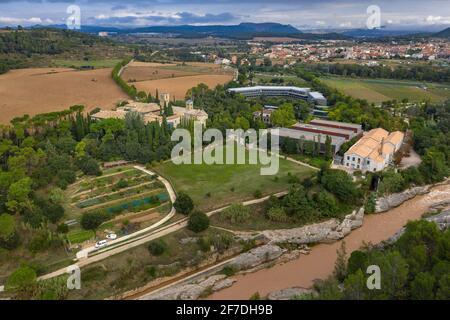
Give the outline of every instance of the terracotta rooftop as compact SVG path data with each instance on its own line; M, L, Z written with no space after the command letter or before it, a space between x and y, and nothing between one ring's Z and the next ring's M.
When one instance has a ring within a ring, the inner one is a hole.
M395 152L395 145L402 141L404 134L399 131L393 132L390 134L385 130L381 128L376 128L378 129L373 129L368 132L349 149L345 154L355 154L362 158L369 158L377 162L384 162L384 155L391 154Z
M106 119L113 118L124 119L127 112L125 111L116 111L106 110L102 110L92 115L93 118L100 119Z

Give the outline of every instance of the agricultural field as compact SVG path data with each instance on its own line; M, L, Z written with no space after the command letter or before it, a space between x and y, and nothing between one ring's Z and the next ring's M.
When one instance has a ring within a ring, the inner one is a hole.
M227 83L233 79L234 73L232 69L225 69L218 65L210 63L198 63L192 62L185 64L167 64L140 62L132 62L121 75L122 79L133 85L139 90L155 94L156 90L160 92L169 92L173 98L184 99L187 90L201 83L205 84L212 88L219 84Z
M83 214L90 212L101 212L108 220L98 229L113 231L119 235L129 233L147 226L159 220L169 211L171 206L167 192L163 184L156 178L132 167L124 167L119 169L117 168L106 171L103 176L92 178L86 178L68 187L66 191L67 202L65 206L67 219L72 219L79 222ZM82 243L95 237L95 233L87 230L82 230L78 222L68 233L68 238L72 244Z
M280 166L278 174L274 175L260 175L260 171L261 165L245 164L215 164L211 165L203 164L186 164L176 165L172 162L166 162L153 168L157 172L171 182L177 192L182 191L190 195L198 209L207 211L222 207L231 203L254 199L257 192L261 192L261 197L288 189L289 183L292 177L296 177L300 180L313 175L314 171L307 167L280 158Z
M2 98L0 102L0 123L7 123L15 117L27 114L31 116L36 114L64 110L73 105L80 104L85 105L88 111L98 107L105 109L112 109L118 101L127 99L126 95L111 78L111 68L106 68L94 70L80 71L68 68L31 68L10 71L0 76L0 94Z
M365 99L371 103L380 103L384 101L396 99L397 100L407 99L410 101L418 101L429 100L432 102L441 102L450 98L450 84L443 84L412 81L381 79L357 79L341 77L321 77L321 80L326 84L356 98Z

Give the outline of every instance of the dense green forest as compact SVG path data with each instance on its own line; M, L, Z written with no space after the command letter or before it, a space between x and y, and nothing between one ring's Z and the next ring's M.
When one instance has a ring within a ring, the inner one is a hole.
M111 40L93 35L64 29L20 29L0 29L0 74L12 69L40 65L50 64L49 58L85 59L84 60L107 57L111 58L123 56L132 51L129 47L115 42Z
M401 300L405 299L420 300L450 300L450 230L440 231L435 223L422 220L408 223L405 231L396 242L383 248L369 247L352 252L347 263L345 261L345 247L341 249L336 265L334 276L324 281L315 284L319 294L313 299L338 300ZM366 271L370 265L379 266L381 272L380 277L380 289L369 290L366 284L367 276Z

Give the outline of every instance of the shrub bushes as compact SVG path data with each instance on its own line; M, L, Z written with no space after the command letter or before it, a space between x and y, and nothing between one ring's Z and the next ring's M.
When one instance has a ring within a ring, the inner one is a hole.
M107 218L105 214L104 213L95 211L96 212L88 212L83 214L81 220L81 226L86 230L96 230Z
M283 208L279 207L273 207L269 209L266 215L269 220L276 222L286 222L290 219L289 218L286 214Z
M149 252L154 256L159 256L163 254L167 249L167 245L162 239L158 239L149 243L148 248Z
M182 192L180 192L177 197L173 205L177 212L187 215L192 212L192 211L194 207L193 201L190 197L190 196Z
M221 212L220 214L220 218L228 220L233 223L241 223L247 221L250 217L250 208L246 207L245 206L241 204L237 203L233 204L229 207Z
M19 243L19 236L16 230L15 221L13 216L8 214L2 214L0 217L0 247L6 249L10 250L16 248Z
M188 222L188 229L196 233L198 233L205 230L209 227L209 220L208 216L204 213L199 211L197 211L190 214Z

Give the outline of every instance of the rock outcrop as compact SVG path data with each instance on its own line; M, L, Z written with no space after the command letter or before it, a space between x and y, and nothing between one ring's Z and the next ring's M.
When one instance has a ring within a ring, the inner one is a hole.
M426 218L427 221L431 221L436 223L438 226L440 230L445 230L449 228L450 228L450 210L445 210L447 211L444 211L439 214L431 216Z
M404 202L416 196L428 193L431 186L427 185L428 186L421 186L408 189L402 192L393 194L377 199L375 207L375 213L379 213L387 211L402 204Z
M268 300L290 300L298 296L300 296L306 294L314 294L315 292L314 290L297 287L291 287L293 288L288 288L276 291L270 293L267 297Z
M215 284L223 280L227 276L223 275L214 275L209 277L196 281L189 283L177 285L167 288L146 297L147 300L193 300L197 299L207 290L214 287Z
M152 294L145 297L149 300L175 300L179 299L188 300L194 300L199 298L205 292L214 292L230 286L237 280L230 278L226 278L226 276L222 274L217 274L219 275L203 276L202 278L175 285ZM285 251L285 250L278 246L273 244L267 244L254 248L247 252L241 254L225 265L231 266L238 270L244 270L252 268L267 262L272 261L280 257Z
M228 265L233 267L239 270L243 270L252 268L266 262L271 261L280 257L285 251L277 245L271 244L267 244L259 247L254 248L247 252L239 255L234 259Z
M298 228L273 230L268 230L261 232L269 241L269 243L285 243L304 244L324 242L333 242L341 239L351 232L351 230L358 228L362 225L364 216L364 207L344 217L342 222L336 219L331 219L321 223L318 223Z

